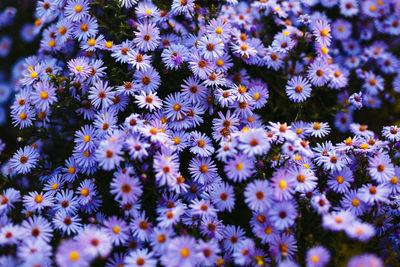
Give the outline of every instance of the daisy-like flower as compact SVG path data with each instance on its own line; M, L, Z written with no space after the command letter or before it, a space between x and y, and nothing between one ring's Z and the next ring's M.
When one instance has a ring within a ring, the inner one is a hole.
M375 235L375 227L367 223L364 223L356 221L351 225L347 228L345 230L348 235L353 238L365 242L367 241Z
M65 14L67 18L74 22L80 20L89 14L89 1L87 0L69 0L71 1L67 1L67 5L65 7Z
M308 81L308 80L300 76L296 76L289 80L286 86L286 94L288 95L289 99L297 103L305 101L308 97L310 97L312 89L311 90L311 86Z
M323 46L329 46L331 42L331 33L330 35L331 28L329 24L326 20L320 19L318 19L315 24L313 28L313 34L316 38L316 41L322 45Z
M157 96L157 93L151 93L153 92L147 93L144 91L142 91L141 94L137 95L135 95L135 103L141 108L145 108L151 111L149 112L151 112L154 110L160 109L162 107L162 103L161 99Z
M189 14L189 13L194 11L194 0L174 0L172 4L171 9L172 14Z
M130 225L131 225L131 229L133 236L138 238L140 240L144 241L148 241L153 228L152 224L147 218L144 212L140 213L134 218L133 219Z
M30 172L32 168L36 167L37 163L40 158L39 154L35 148L31 146L25 146L24 148L20 148L14 155L12 159L10 161L11 167L18 173L22 174L26 174Z
M330 259L330 255L329 250L322 246L316 246L309 249L306 254L306 259L307 267L322 267L329 263Z
M296 240L293 234L290 234L284 233L279 235L278 235L275 240L271 242L270 246L270 250L271 254L275 256L280 260L285 259L283 258L292 259L294 255L297 250Z
M272 186L273 190L274 198L279 201L288 200L292 199L294 191L295 179L294 181L293 176L289 175L287 174L289 174L287 169L283 167L276 171L272 178Z
M22 223L22 226L23 230L28 238L37 239L39 239L43 241L48 242L50 241L53 235L52 234L52 228L48 220L43 217L39 215L40 216L36 216L30 217Z
M191 214L195 216L199 216L202 218L207 217L212 218L217 217L217 209L215 209L213 205L208 201L204 200L193 199L191 202L191 204L189 206Z
M51 86L48 82L38 82L33 86L35 90L31 97L32 104L33 104L39 109L43 111L45 111L49 109L50 105L57 101L56 95L55 88Z
M245 154L237 154L231 159L227 161L224 167L224 171L229 179L234 181L235 182L241 182L246 180L253 175L254 171L254 164L252 159L250 158Z
M127 53L127 62L132 65L133 68L137 70L147 70L150 66L151 68L151 56L144 54L140 53L137 51L133 49L128 52Z
M141 69L134 74L134 89L137 90L145 91L147 93L153 92L157 90L157 89L161 83L161 81L159 73L152 67L150 67L145 70Z
M157 8L158 7L151 2L144 1L146 2L141 1L143 2L139 2L138 6L135 8L135 12L138 18L142 20L147 20L145 19L153 18L159 16L160 10Z
M319 138L321 138L329 134L330 130L329 124L326 122L312 122L314 123L310 123L310 125L308 129L312 136Z
M393 125L391 126L387 126L383 127L382 134L383 137L388 140L392 142L396 141L396 142L400 141L400 130L397 125Z
M120 4L121 2L121 7L131 8L132 7L137 3L137 0L119 0Z
M382 183L389 182L392 177L394 176L395 172L394 166L391 162L389 155L383 152L382 152L369 159L369 164L368 171L371 176L371 178L379 183Z
M356 219L354 215L348 211L342 210L343 211L328 213L330 214L325 214L323 217L323 222L322 224L324 228L334 231L340 231L344 230L351 225L354 221Z
M273 202L273 197L272 199L273 192L267 180L255 180L246 186L244 194L246 203L250 209L259 212L265 211L272 206Z
M250 156L267 154L270 148L270 144L265 131L263 128L253 128L249 130L251 131L246 131L242 133L239 137L240 142L238 148L245 154Z
M317 59L312 63L310 65L308 71L308 76L307 76L311 83L315 86L323 86L330 80L331 72L331 68L327 63L327 62L321 59Z
M235 196L233 187L227 183L223 182L215 186L210 193L210 196L217 209L221 211L227 210L230 211L234 208L235 200Z
M390 193L390 189L388 188L383 184L381 184L377 186L370 184L364 184L359 190L359 196L362 201L366 203L372 205L376 203L374 202L384 202L382 203L389 202L388 197Z
M108 234L113 244L117 245L123 244L128 240L130 232L129 233L129 228L125 221L115 216L112 217L104 221L105 230Z
M96 19L88 15L85 15L78 23L78 21L73 24L72 33L75 38L79 41L84 40L82 41L87 41L91 36L95 36L97 34L98 30L98 23Z
M164 266L169 267L178 266L187 267L196 265L198 263L198 259L197 255L198 251L196 247L196 241L193 237L187 236L177 237L172 239L167 246L165 253L161 256L161 261Z
M104 109L108 107L113 104L113 101L112 101L115 96L115 92L113 91L113 87L108 86L108 82L107 81L103 82L104 81L100 80L94 86L90 88L89 95L88 97L95 108L99 109L100 107Z
M291 201L285 201L281 202L277 202L272 205L271 209L269 209L268 214L271 221L276 228L280 230L284 230L284 229L289 227L294 224L294 222L297 216L297 208L295 202Z
M129 170L122 171L117 173L110 184L110 190L111 194L114 194L116 198L121 200L123 204L128 203L136 203L138 199L142 194L142 186L138 178L133 175L132 171L128 169Z
M352 171L348 167L344 167L339 172L338 170L331 173L329 177L330 177L327 183L327 184L334 192L341 193L346 193L349 189L351 185L351 184L354 180Z
M122 144L114 140L115 139L111 137L107 140L103 140L100 144L96 151L96 158L98 162L100 167L101 167L105 170L110 170L114 169L119 166L121 161L123 160L122 155Z
M180 44L171 44L171 45L164 49L161 56L162 56L163 63L166 64L167 68L175 70L179 68L183 63L187 61L189 57L189 53L188 49L184 46Z
M149 51L153 51L156 47L157 48L160 37L159 34L159 30L154 23L145 24L147 23L143 24L138 24L137 30L138 30L135 34L136 36L133 41L139 49L145 52Z
M202 55L206 60L216 60L223 55L224 51L224 45L220 39L218 37L210 35L204 35L200 40L198 44L198 48Z
M68 67L71 72L75 75L78 80L83 80L89 77L91 73L91 68L87 59L88 58L82 57L77 57L79 58L72 59L68 61Z
M358 195L358 192L354 190L349 190L344 196L344 197L341 202L341 206L347 211L348 211L354 215L357 216L363 215L366 210L367 206L361 199Z
M93 258L98 256L105 257L111 252L112 246L111 240L107 233L105 228L98 228L94 226L90 225L82 229L76 239L83 245L83 249L79 252L87 254Z
M190 103L196 103L200 102L206 98L207 94L207 89L205 86L201 85L201 81L196 77L192 76L187 79L184 80L184 84L182 84L182 89L181 93L184 98L189 98Z
M204 265L211 266L215 264L217 262L219 257L220 249L219 245L216 240L205 241L199 240L201 241L197 244L198 256L199 261Z
M181 120L188 113L189 109L189 104L187 100L183 98L181 94L179 93L174 93L176 94L171 94L166 97L164 101L164 111L165 115L168 119L177 120Z
M205 184L212 180L218 175L217 173L217 169L214 163L211 158L210 158L197 157L192 159L189 165L189 170L195 181L196 181L202 184Z
M211 156L214 152L215 150L212 144L212 142L210 138L203 133L202 133L195 131L190 134L190 143L191 149L190 147L190 152L201 157L207 157Z
M82 243L76 240L70 239L65 239L59 246L55 255L55 259L58 265L62 267L82 267L89 266L89 262L92 257L84 252L84 248Z
M148 249L144 248L142 249L138 249L134 251L132 251L125 257L124 262L127 266L143 266L150 267L157 266L157 261L155 257L154 259L153 252L148 251Z

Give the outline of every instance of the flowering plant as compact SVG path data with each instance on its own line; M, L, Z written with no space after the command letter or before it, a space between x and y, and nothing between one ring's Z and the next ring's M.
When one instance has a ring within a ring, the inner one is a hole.
M38 48L33 55L14 63L12 80L14 97L10 104L9 112L18 142L17 148L1 142L0 266L178 266L396 266L400 260L400 186L398 178L400 174L400 130L396 124L396 95L400 91L399 60L396 56L400 31L400 4L395 0L260 0L256 1L214 0L41 0L36 3L35 22L20 29L25 42L38 41ZM12 24L18 9L8 8L0 14L0 28ZM6 56L12 48L10 37L4 36L0 38L0 56Z

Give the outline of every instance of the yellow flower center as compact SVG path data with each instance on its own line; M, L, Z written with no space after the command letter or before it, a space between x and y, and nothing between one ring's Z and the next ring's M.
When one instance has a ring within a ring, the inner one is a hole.
M328 30L324 29L321 31L321 36L325 37L329 34Z
M88 40L88 45L90 46L94 46L96 44L96 40L93 38L92 38Z
M279 188L283 190L284 189L286 189L287 185L288 184L284 181L282 180L280 181L279 182Z
M222 30L219 26L217 29L216 27L215 33L219 35L222 34L223 31Z
M222 65L223 67L224 61L221 59L220 59L216 61L217 66L221 67Z
M81 193L82 196L87 197L89 194L89 190L85 188L83 188L80 193Z
M351 203L354 207L358 207L360 205L360 201L357 199L353 199Z
M86 143L88 143L90 140L91 139L90 136L86 135L83 137L83 141Z
M34 200L36 203L41 203L43 201L43 197L41 195L37 195Z
M69 257L71 261L76 262L79 258L80 257L78 252L76 251L72 251L71 253L70 251Z
M112 229L115 234L119 234L120 232L120 228L118 226L114 226L113 229Z
M243 164L242 163L238 163L235 167L235 169L239 171L243 169Z
M182 248L180 252L181 257L183 258L187 258L189 256L190 252L188 248Z
M44 100L46 100L48 97L48 93L44 91L43 90L40 94L40 98Z
M113 46L113 42L112 41L108 41L105 43L105 47L108 48L112 48Z
M30 76L33 80L34 79L38 76L38 73L34 71L33 70L30 74Z
M76 13L80 13L82 11L82 7L80 5L76 5L74 9Z
M319 257L317 255L313 255L311 258L311 261L315 263L319 261Z
M68 173L70 174L74 174L75 172L75 168L72 166L71 165L68 169Z
M344 182L344 178L341 176L337 176L336 179L339 184L342 184Z
M58 188L58 184L57 183L53 183L55 184L51 185L51 189L54 190L56 190Z
M260 99L260 94L259 93L255 93L253 96L253 99L257 101L258 100Z

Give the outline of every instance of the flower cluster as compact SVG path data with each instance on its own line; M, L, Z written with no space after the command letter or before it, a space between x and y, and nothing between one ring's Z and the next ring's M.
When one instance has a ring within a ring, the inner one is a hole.
M98 264L108 266L301 266L381 266L398 263L400 246L400 131L391 118L378 130L355 122L357 112L384 108L385 103L395 102L394 94L400 91L399 59L390 49L400 32L400 6L397 1L317 0L200 1L196 0L151 1L123 0L39 0L30 34L41 37L37 53L16 64L15 97L10 107L11 124L19 130L21 146L2 165L1 171L5 185L0 192L0 248L13 253L0 253L0 266L86 266Z

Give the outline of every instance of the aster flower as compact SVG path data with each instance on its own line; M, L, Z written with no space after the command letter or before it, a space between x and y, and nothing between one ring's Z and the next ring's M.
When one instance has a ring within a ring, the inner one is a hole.
M357 239L363 242L365 242L375 235L375 228L371 225L367 223L361 223L356 221L349 227L345 229L347 234L351 237L355 239Z
M79 41L83 40L84 41L88 40L91 36L95 36L97 34L98 30L98 23L96 19L88 15L86 15L80 20L74 23L72 29L72 33L75 38Z
M195 181L202 183L200 184L204 184L211 180L217 176L217 169L214 163L211 158L207 157L208 158L198 157L197 158L193 158L190 163L188 168Z
M137 70L146 70L151 67L151 56L144 54L142 54L137 51L133 49L128 52L127 53L127 62L133 66L131 67Z
M133 41L139 49L145 52L149 51L153 51L158 45L158 42L160 38L159 35L159 29L152 23L148 23L150 24L138 24L136 35L136 36Z
M82 19L89 14L89 2L86 0L69 0L71 1L67 1L67 4L65 8L65 13L66 17L72 21L78 21Z
M206 35L201 38L198 44L198 48L200 52L201 50L201 55L207 60L216 60L223 54L224 50L224 45L219 38L211 35Z
M248 184L246 187L244 194L246 203L249 207L251 209L255 211L259 211L261 212L266 210L271 207L273 203L272 196L272 189L271 189L267 180L254 180L253 182Z
M91 256L85 253L84 254L83 245L79 242L75 240L69 239L64 241L63 241L58 248L56 254L56 261L59 266L65 267L69 266L72 267L85 266L89 266L89 261L91 258Z
M197 255L198 251L196 247L196 241L193 237L187 236L183 236L181 237L177 237L172 239L169 243L166 249L165 254L161 257L161 261L163 265L168 267L171 266L192 266L196 264L197 260Z
M362 201L368 204L372 205L376 202L384 202L382 203L388 202L388 197L390 193L390 189L389 189L382 184L377 186L370 184L364 184L359 190L359 196Z
M387 126L383 127L382 134L383 137L388 140L392 142L395 141L400 141L400 130L397 125L393 125L391 126Z
M71 72L75 75L77 79L81 79L83 80L89 77L90 75L91 69L89 65L89 63L87 59L83 57L77 57L79 58L72 59L69 61L68 62L68 67Z
M310 97L312 89L311 90L311 86L308 82L307 79L304 79L300 76L296 76L289 80L287 85L286 86L286 93L291 100L295 102L301 102L305 101L308 97Z
M271 180L272 180L272 186L274 190L274 196L275 200L279 201L288 200L292 199L292 195L294 192L294 188L295 181L292 176L288 175L288 170L285 168L279 168L274 174Z
M171 45L164 49L161 55L164 63L168 69L176 70L177 69L185 62L187 61L189 57L189 53L188 49L184 46L180 44L171 44Z
M10 162L12 167L18 173L26 174L30 172L32 168L36 167L37 163L40 158L39 154L35 148L31 146L25 146L24 148L20 148L14 155Z
M330 252L325 247L321 246L316 246L309 249L306 254L306 262L308 267L322 267L329 263L330 259Z
M329 46L331 42L331 33L330 35L331 28L328 22L320 19L321 20L317 20L313 28L313 34L316 38L316 41L322 45L325 46Z
M114 98L115 94L114 90L113 92L113 87L108 86L108 82L107 81L103 82L101 79L100 81L96 83L93 87L90 88L89 95L88 97L95 108L104 108L102 109L109 107L113 103L112 99Z
M369 160L369 166L368 171L371 176L372 179L378 181L376 182L381 183L388 182L394 175L394 167L390 160L390 157L385 153L379 153L373 157L372 156Z
M309 68L308 71L308 76L307 76L310 81L314 86L318 86L320 87L324 85L330 80L331 72L332 72L331 68L325 61L321 59L318 59L311 63Z
M280 230L284 230L284 229L289 227L294 224L294 222L297 216L297 208L293 201L285 201L281 202L275 202L271 207L268 212L269 217L271 221L276 228Z
M145 249L138 249L129 253L126 257L123 263L129 266L148 266L148 267L157 265L157 260L154 258L153 253L144 248Z

